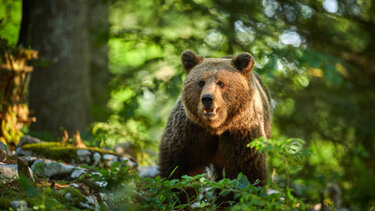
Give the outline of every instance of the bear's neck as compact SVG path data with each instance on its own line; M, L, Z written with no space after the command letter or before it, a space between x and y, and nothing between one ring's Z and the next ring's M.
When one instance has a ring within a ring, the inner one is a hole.
M209 132L216 135L220 135L225 132L229 132L229 133L234 135L245 136L249 133L253 133L255 129L258 137L259 136L267 137L265 130L264 125L263 107L258 105L257 101L253 100L248 103L243 110L232 115L232 118L227 120L223 124L216 128L208 128Z

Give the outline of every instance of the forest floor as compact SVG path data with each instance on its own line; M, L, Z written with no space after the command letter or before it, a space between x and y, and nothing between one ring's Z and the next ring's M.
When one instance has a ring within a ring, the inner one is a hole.
M91 147L78 147L67 143L51 142L44 142L36 138L29 136L24 136L20 141L14 151L9 150L5 145L1 143L0 154L0 209L9 209L10 207L16 210L28 208L38 209L44 206L61 207L85 209L95 209L101 204L105 204L107 193L102 192L109 183L105 181L101 181L100 177L108 176L109 168L119 168L126 165L130 171L138 171L138 165L129 157L117 154L115 152Z

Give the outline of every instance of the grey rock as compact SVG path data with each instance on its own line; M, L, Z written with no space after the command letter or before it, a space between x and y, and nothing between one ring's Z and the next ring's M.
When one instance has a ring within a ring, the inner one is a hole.
M16 147L17 148L21 148L23 145L28 144L38 143L42 143L43 142L39 139L38 138L27 135L26 135L22 137Z
M29 150L26 150L22 149L22 146L28 144L43 143L41 142L44 142L39 139L38 138L27 135L26 135L22 137L16 147L15 154L19 156L32 156L33 154L33 152Z
M29 209L27 207L27 202L23 201L11 201L10 204L11 208L13 208L15 210L25 210Z
M90 164L91 160L91 152L89 150L83 149L79 149L78 151L77 149L77 153L78 159L82 162L83 162L87 164Z
M0 164L0 183L9 183L17 179L18 177L18 169L17 165L8 165Z
M108 199L108 197L106 193L99 192L100 199L103 201L109 200Z
M59 163L54 161L50 161L45 164L45 166L44 170L43 175L49 177L58 176L62 176L68 174L70 174L74 169L74 167L70 165L62 164L64 163Z
M66 192L65 198L67 201L72 202L73 200L73 198L70 192L68 192L67 194Z
M130 156L134 150L134 144L133 144L130 142L123 142L118 144L114 147L114 151L118 154L124 156Z
M279 194L280 192L280 191L272 189L267 189L266 194L267 192L267 195L275 194Z
M136 169L138 166L138 164L127 157L121 157L119 158L120 162L127 161L128 161L127 164L132 168Z
M39 159L35 160L31 166L32 171L38 175L39 176L43 176L44 169L45 165L45 160L44 160Z
M202 204L199 200L198 202L196 202L190 205L192 207L190 208L197 209L202 205L200 204Z
M99 172L91 172L92 175L102 176L103 175Z
M23 156L22 158L27 161L29 166L31 166L32 165L34 161L38 159L37 157L29 156Z
M30 150L26 150L21 148L21 147L17 147L19 148L16 148L15 155L22 156L33 156L33 152Z
M112 163L116 162L117 160L118 162L118 157L112 154L104 154L103 157L104 162L107 167L110 167Z
M96 184L101 188L103 188L107 186L108 184L108 182L104 181L95 181Z
M93 156L94 163L91 165L95 166L98 165L99 161L100 161L101 157L100 153L96 152L95 152Z
M31 168L37 175L41 176L52 177L65 176L71 174L74 169L74 167L70 165L65 164L54 161L48 160L36 159L31 166Z
M75 188L79 188L79 185L77 183L73 183L71 184L70 185L70 186Z
M86 171L86 170L82 168L79 167L77 168L72 172L71 177L72 178L74 179L79 177L81 175L87 172Z
M85 196L85 197L87 201L85 203L81 202L80 201L80 206L82 206L84 208L93 210L97 208L98 207L98 203L96 197L93 195L88 195L90 196Z
M149 166L145 167L140 167L139 170L139 176L142 178L152 178L156 177L159 173L159 167L157 166Z
M8 156L12 156L12 153L6 145L1 141L0 142L0 150L4 151Z

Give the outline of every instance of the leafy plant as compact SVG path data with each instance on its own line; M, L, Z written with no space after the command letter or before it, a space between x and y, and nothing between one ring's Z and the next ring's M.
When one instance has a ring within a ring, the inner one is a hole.
M306 150L304 148L305 141L296 138L284 139L268 139L261 137L257 139L248 144L248 147L252 147L257 149L258 151L262 152L262 151L267 153L271 159L272 165L275 168L281 173L285 175L285 183L286 181L285 187L288 188L290 187L290 173L295 173L302 169L302 164L306 159L309 154L310 153Z
M155 152L157 148L157 141L149 138L146 134L146 130L142 123L138 122L134 120L130 120L126 122L118 115L114 115L106 122L99 122L95 123L93 127L92 132L95 138L94 143L95 141L102 147L109 147L113 148L117 144L124 143L128 145L128 149L127 153L131 156L139 163L142 165L145 165L154 163L154 159L152 156Z
M285 186L281 186L278 184L270 184L273 190L272 194L267 194L267 188L257 186L258 181L254 184L250 184L246 177L241 173L233 180L226 178L224 173L224 179L219 181L215 181L209 178L204 174L193 176L184 176L180 179L169 180L158 176L154 178L140 178L128 169L130 168L115 162L108 171L96 167L91 169L101 173L89 175L97 181L108 183L105 189L111 193L110 202L112 208L123 208L131 206L138 209L153 210L182 210L188 208L193 208L207 210L214 210L225 203L233 210L260 209L283 210L296 210L298 209L305 210L307 205L302 200L295 197L289 185ZM305 158L308 153L303 148L304 141L298 139L276 140L268 140L261 138L248 145L251 147L255 147L260 151L266 151L272 157L282 159L283 163L287 163L289 167L280 168L280 175L289 174L289 169L297 168ZM229 201L221 201L219 200L230 195ZM180 201L181 197L186 198L186 201Z

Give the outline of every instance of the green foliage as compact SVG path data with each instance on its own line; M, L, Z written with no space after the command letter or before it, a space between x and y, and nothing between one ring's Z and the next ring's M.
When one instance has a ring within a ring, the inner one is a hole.
M10 209L10 202L16 200L22 200L27 202L29 208L32 208L32 210L50 210L54 209L61 210L67 209L77 210L77 208L73 207L77 205L78 201L70 202L65 199L65 194L69 192L76 198L80 199L79 201L85 201L84 196L77 190L73 188L68 188L60 190L54 190L47 186L36 187L34 183L29 180L28 178L21 176L16 183L14 183L9 187L3 184L0 184L1 195L0 206L1 210Z
M289 188L290 186L289 177L290 174L294 174L302 169L301 164L305 161L307 156L309 155L308 151L303 148L305 143L303 140L295 138L287 139L267 139L263 137L256 139L248 145L248 146L256 149L261 152L266 152L269 157L269 162L273 168L275 168L287 178L284 178L286 183L284 187Z
M323 191L321 186L311 186L308 179L304 179L304 183L300 184L298 188L309 195L301 194L293 187L301 181L299 177L303 166L311 160L315 160L313 165L320 165L316 158L312 159L316 153L306 148L304 141L297 139L288 139L280 140L259 138L248 145L268 153L270 160L279 160L281 164L270 162L272 168L278 173L267 183L266 187L258 187L258 180L252 185L241 172L235 179L225 178L225 170L223 174L223 179L216 182L204 174L193 176L184 176L180 179L169 180L158 176L154 178L141 178L127 165L127 161L114 163L107 169L83 165L82 167L88 168L87 172L74 182L87 184L92 191L106 195L106 199L98 202L102 210L182 210L186 209L215 210L223 205L229 206L229 210L303 210L310 209L323 199L323 207L334 210L338 206L330 197L328 191ZM16 192L23 191L21 197L34 209L74 209L81 208L81 203L88 201L79 190L72 187L57 189L52 189L48 186L36 186L26 178L20 177L18 186L12 186L12 190L6 190L5 194L8 198L1 201L6 207L11 199L18 199ZM67 200L66 194L70 193L72 200ZM316 195L321 195L325 198L315 199ZM186 202L179 200L183 197L187 198Z
M93 174L89 176L100 182L107 182L108 184L104 189L114 194L110 198L111 209L123 209L131 207L134 209L151 210L181 210L193 207L196 209L209 210L214 210L223 204L222 197L234 196L224 203L230 203L230 210L251 210L255 209L276 210L304 210L308 207L302 200L295 197L292 193L292 189L288 187L282 187L276 184L272 186L274 194L267 194L266 188L257 186L258 181L254 184L250 184L246 177L241 173L233 180L225 178L219 181L214 181L208 178L204 174L193 176L184 176L180 179L169 180L158 176L155 178L147 178L143 179L136 176L126 165L118 163L114 163L108 172L99 168L92 168L96 171L100 171L101 175ZM268 152L278 154L274 157L282 157L283 161L302 165L301 159L295 159L293 155L304 157L307 151L303 149L303 141L298 139L289 139L285 141L259 139L252 146ZM182 195L189 199L184 203L180 201ZM285 171L281 174L286 174Z
M292 195L313 204L329 199L324 190L332 184L336 184L342 192L342 207L367 210L374 207L375 171L375 129L375 113L373 107L375 100L374 84L375 72L375 43L373 39L375 35L374 6L371 0L356 1L338 0L307 1L303 0L249 0L245 1L233 0L152 1L141 0L137 1L114 1L110 10L109 66L112 73L111 94L108 106L112 115L107 121L93 124L93 132L97 145L110 147L122 142L130 142L136 150L135 156L141 164L154 163L157 159L155 152L168 115L180 92L184 77L179 56L183 50L192 49L203 56L216 57L235 54L243 51L252 52L256 61L255 68L270 91L274 110L273 115L272 139L254 141L251 145L267 152L269 165L272 176L269 185L279 187L284 198ZM15 45L20 15L21 1L4 1L0 2L0 37L6 39L9 44ZM154 186L144 193L154 193L153 197L139 198L150 202L145 206L168 209L174 207L175 192L169 192L181 183L159 179ZM298 137L306 140L307 150L300 150L302 142L298 139L288 139L284 137ZM158 184L167 187L162 201L157 197L162 189ZM185 179L185 183L194 184L197 179ZM292 199L284 203L290 205ZM153 184L151 180L144 184ZM246 205L237 209L246 209ZM165 206L163 199L168 201ZM258 204L254 206L269 206Z
M91 178L98 182L103 182L104 185L105 183L105 190L109 191L113 191L124 188L129 188L128 184L135 176L134 172L131 172L131 168L127 165L127 161L122 161L124 162L116 162L112 163L109 169L99 168L100 167L84 166L90 169L94 172L99 172L97 173L92 173L86 174L87 178Z
M234 195L232 201L226 202L231 205L231 209L235 210L250 209L281 209L284 207L291 207L295 205L291 204L286 204L282 197L283 194L275 194L267 195L265 189L249 183L246 177L241 174L239 174L235 180L225 179L216 182L206 178L205 175L198 175L193 177L185 176L180 180L166 180L158 177L154 179L146 179L140 183L143 195L141 203L141 207L145 209L167 210L176 209L180 210L190 206L205 210L216 210L214 209L221 205L214 202L219 198L228 196L230 194ZM181 194L189 197L188 191L194 193L186 204L179 204L178 201ZM235 202L239 200L239 204Z
M0 128L2 135L2 137L0 137L0 141L1 141L5 144L12 145L16 145L20 139L24 134L23 133L20 129L16 127L17 123L17 111L15 108L14 110L12 106L7 107L7 109L3 108L8 112L4 113L5 115L0 120L0 124L1 128Z
M3 39L7 40L8 44L14 47L18 40L18 36L20 28L22 13L21 9L22 7L22 0L1 0L0 3L0 38Z
M110 147L114 147L117 143L129 143L131 151L126 152L129 154L140 164L149 164L154 162L150 157L150 152L155 151L157 147L157 141L152 139L148 138L146 134L147 131L143 124L139 124L139 122L132 120L125 122L117 115L112 115L108 122L104 122L96 123L93 127L92 132L95 137L95 141L102 143L102 146Z

